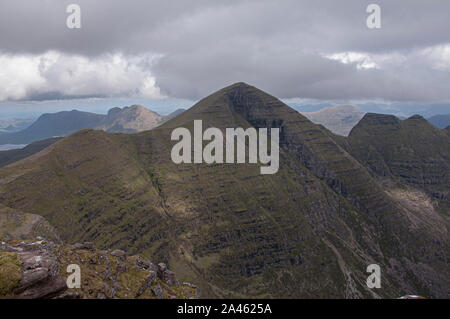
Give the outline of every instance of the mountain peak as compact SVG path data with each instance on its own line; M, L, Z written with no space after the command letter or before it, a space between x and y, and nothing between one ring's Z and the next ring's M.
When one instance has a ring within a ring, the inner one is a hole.
M406 120L404 121L413 121L428 122L425 118L420 115L416 114L410 117Z
M235 87L244 88L252 88L254 87L244 82L237 82L225 88L237 88Z
M141 105L136 104L122 108L114 108L110 109L107 116L101 124L96 127L96 129L100 129L109 132L134 133L150 129L157 126L162 119L160 115L148 109Z
M276 99L275 97L264 91L256 87L244 82L236 82L213 93L209 96L226 96L233 101L236 97L255 96L264 97L262 96L270 97Z
M370 113L366 113L362 118L351 130L348 136L350 137L355 135L359 135L361 131L370 131L377 130L380 128L384 129L389 127L390 130L396 130L400 129L402 121L395 116L394 115L386 114Z
M434 132L440 131L440 130L423 117L419 115L414 115L409 118L403 121L404 125L408 127L411 127L411 129L415 129L420 128L420 130L426 130L429 132L436 131Z
M388 114L368 113L366 113L358 124L358 125L367 124L371 125L378 124L399 124L401 120L396 117L396 116Z
M279 122L280 117L289 118L291 113L295 113L305 121L305 118L275 97L259 89L244 82L238 82L221 89L213 93L201 100L191 108L173 120L166 123L162 126L166 128L187 125L195 120L202 120L207 125L215 127L245 127L249 125L253 125L257 128L261 126L267 127L274 123L274 125L278 125L283 121Z
M115 108L112 108L108 111L107 116L114 116L118 114L122 111L122 109L118 107L113 107Z
M132 105L129 107L127 108L134 110L148 110L148 109L141 105L137 104L133 105Z

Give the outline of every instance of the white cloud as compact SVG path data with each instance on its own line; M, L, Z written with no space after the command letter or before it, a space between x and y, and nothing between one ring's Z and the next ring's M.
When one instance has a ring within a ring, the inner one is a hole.
M370 69L374 68L378 69L380 67L373 60L370 55L362 53L356 52L341 52L343 53L338 53L327 55L325 56L330 59L339 61L345 64L354 63L355 63L357 68L360 69Z
M445 44L447 45L441 45L435 46L422 50L422 54L429 59L431 63L433 68L437 70L448 71L450 71L450 44Z
M37 90L44 85L45 81L40 75L39 70L39 59L33 58L28 56L6 55L0 55L0 101L19 99L26 97L29 89Z
M160 97L161 92L168 96L196 100L232 82L246 81L281 98L348 99L378 99L394 101L449 101L450 97L448 86L450 75L450 38L449 1L435 0L409 0L407 5L393 0L377 0L382 8L382 29L371 30L366 27L367 2L359 0L338 1L332 0L285 0L276 2L269 0L230 0L226 1L190 0L157 1L126 0L77 0L82 9L82 29L70 30L65 25L67 0L30 1L26 0L1 0L5 10L0 10L1 67L0 72L0 99L33 99L70 97L137 96L149 98ZM16 57L5 56L6 51Z
M71 97L108 97L123 96L153 98L162 98L160 91L155 85L155 80L149 70L154 57L149 55L127 56L118 53L114 54L106 54L93 58L77 55L70 55L52 51L37 55L0 55L0 101L27 99L44 99L51 96L60 98Z

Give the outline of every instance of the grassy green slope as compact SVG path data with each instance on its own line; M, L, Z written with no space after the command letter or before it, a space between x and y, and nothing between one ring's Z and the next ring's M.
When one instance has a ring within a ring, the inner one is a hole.
M61 139L62 138L59 137L55 138L46 139L41 141L34 142L21 149L16 149L4 151L0 151L0 167L2 167L18 161L37 153Z

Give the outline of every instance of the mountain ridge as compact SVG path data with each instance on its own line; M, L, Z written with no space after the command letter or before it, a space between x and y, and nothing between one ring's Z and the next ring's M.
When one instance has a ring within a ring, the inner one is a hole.
M47 113L42 115L28 127L21 131L9 133L4 133L0 134L0 144L26 144L50 138L66 136L83 129L93 129L104 130L113 133L134 133L151 129L163 123L174 116L180 114L181 110L180 108L173 113L163 116L140 105L132 105L132 106L121 108L111 108L106 115L75 110L55 113Z
M9 207L36 212L48 219L66 241L75 242L92 240L101 247L121 248L132 254L139 252L150 258L164 261L178 274L201 288L202 296L212 297L325 298L397 297L413 291L426 296L445 296L447 292L443 283L448 276L445 260L447 224L430 218L425 222L420 210L411 210L405 203L411 202L389 194L395 191L373 177L371 171L346 150L347 146L336 141L328 130L315 124L271 95L243 83L236 83L210 95L177 117L152 130L130 135L114 134L91 130L80 131L60 141L44 154L0 169L0 202ZM260 175L258 164L193 164L175 165L170 158L170 134L173 128L181 126L191 128L195 119L201 119L205 127L212 126L220 128L233 127L280 128L280 171L273 175ZM366 266L376 262L384 269L383 290L372 291L366 287Z

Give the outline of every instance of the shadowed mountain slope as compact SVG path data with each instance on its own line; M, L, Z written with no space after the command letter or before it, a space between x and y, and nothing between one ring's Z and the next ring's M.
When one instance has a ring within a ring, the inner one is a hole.
M100 247L121 248L132 254L140 253L152 259L165 261L181 278L199 285L204 297L326 297L330 298L395 297L412 292L427 296L447 296L446 283L449 275L445 257L448 250L447 224L439 214L425 222L421 210L410 209L378 183L364 166L337 144L329 131L309 120L274 97L244 83L237 83L210 95L182 114L155 129L134 135L110 134L101 131L85 130L76 133L55 144L46 152L0 170L0 202L7 206L42 215L70 242L92 240ZM203 120L203 128L211 127L224 128L231 127L280 128L280 170L275 175L260 175L260 164L174 164L169 156L174 143L170 139L173 128L182 126L192 129L194 120ZM372 291L366 287L366 267L373 263L380 264L383 274L383 287Z
M348 144L348 151L361 163L369 168L374 174L382 179L393 179L401 184L408 185L417 189L423 189L442 205L447 212L450 207L450 139L448 134L432 125L422 117L417 115L403 121L391 115L367 114L353 130L347 140Z
M96 126L103 119L104 115L74 110L48 114L44 114L38 118L35 122L25 129L19 132L0 134L0 144L26 144L41 140L59 136L65 136L73 132L86 128L91 128Z

